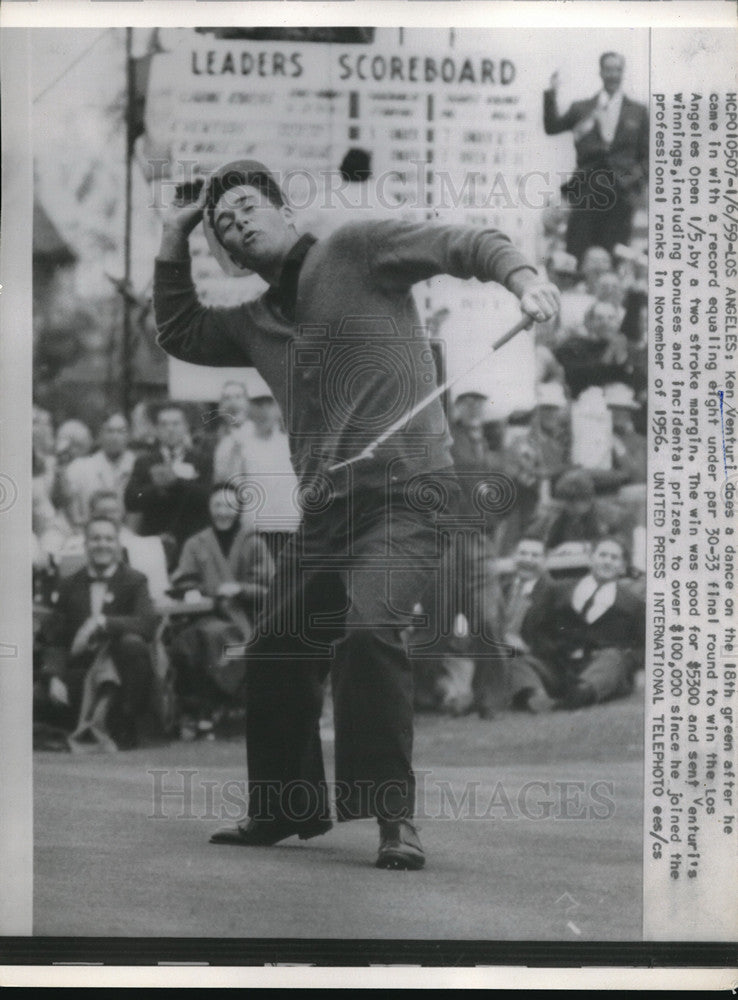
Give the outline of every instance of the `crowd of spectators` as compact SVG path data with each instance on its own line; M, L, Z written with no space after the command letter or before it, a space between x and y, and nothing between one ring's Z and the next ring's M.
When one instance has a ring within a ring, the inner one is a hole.
M274 567L274 555L300 520L296 484L280 413L271 397L250 398L245 385L231 381L224 386L216 425L193 433L186 406L168 400L154 407L136 406L129 421L121 412L110 413L102 422L95 437L81 421L64 421L55 432L52 414L37 405L33 415L33 486L35 719L42 744L63 745L77 752L123 748L138 744L168 683L176 706L176 730L185 739L211 736L218 716L238 703L236 696L243 672L243 658L228 652L249 640Z

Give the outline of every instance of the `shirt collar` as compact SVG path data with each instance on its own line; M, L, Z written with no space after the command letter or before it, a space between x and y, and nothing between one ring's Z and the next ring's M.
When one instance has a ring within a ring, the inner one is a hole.
M278 285L270 287L268 296L279 305L283 312L289 319L294 320L296 307L297 289L300 271L305 258L312 245L316 242L316 238L307 232L297 240L285 257Z
M93 571L92 567L88 565L87 570L89 578L94 582L97 581L108 581L114 574L118 567L118 563L116 562L99 574Z
M524 577L520 574L516 574L516 580L520 590L520 593L524 596L529 596L540 578L541 577Z
M591 573L580 580L573 590L571 600L572 605L577 612L581 612L590 597L596 593L595 599L586 614L586 623L591 624L614 604L617 593L617 580L610 581L600 584Z
M612 104L617 104L622 102L623 92L621 88L619 88L610 95L603 87L598 94L598 107L606 107Z

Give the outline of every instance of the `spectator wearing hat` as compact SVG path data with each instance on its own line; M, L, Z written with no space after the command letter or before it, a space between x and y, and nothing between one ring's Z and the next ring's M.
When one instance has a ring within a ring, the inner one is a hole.
M122 499L133 468L135 455L128 447L128 423L121 413L113 413L104 420L99 432L99 449L92 454L73 459L65 468L62 478L66 512L70 523L75 527L82 527L88 519L90 499L95 492L102 490L112 491Z
M626 547L618 538L607 536L597 541L592 550L589 573L577 582L558 584L533 604L524 619L521 630L523 640L536 659L547 667L539 674L548 694L564 707L578 708L626 696L632 689L634 671L643 663L645 632L645 603L624 581L628 559Z
M553 499L542 506L528 530L543 539L547 549L554 549L566 543L594 544L599 538L621 531L630 533L631 527L623 510L616 505L595 497L595 483L590 472L578 468L562 474L556 485Z

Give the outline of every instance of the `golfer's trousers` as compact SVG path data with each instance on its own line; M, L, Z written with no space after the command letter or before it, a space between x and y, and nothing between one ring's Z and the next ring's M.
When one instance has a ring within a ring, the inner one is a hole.
M429 588L437 595L443 592L438 503L429 512L427 495L410 503L399 487L393 494L369 493L326 501L305 514L302 527L281 552L256 636L247 649L246 698L246 735L250 818L286 817L296 822L329 817L330 807L319 733L325 679L330 673L334 704L335 754L335 810L339 821L371 816L385 819L413 815L416 783L411 763L413 738L413 671L405 640L405 629L416 621L412 610L418 602L428 603Z

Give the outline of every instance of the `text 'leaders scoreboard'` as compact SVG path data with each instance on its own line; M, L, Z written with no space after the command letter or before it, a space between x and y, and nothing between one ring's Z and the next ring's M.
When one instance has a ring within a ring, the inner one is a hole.
M428 49L400 46L396 29L377 29L372 45L219 39L183 31L176 49L153 58L147 102L147 132L162 153L169 179L186 180L239 158L260 159L276 174L298 214L298 227L323 234L362 211L490 226L503 230L531 259L536 259L536 216L517 196L521 176L530 163L532 99L521 85L522 48L508 34L503 42L491 32L480 40L480 52L462 51L444 44L446 33L428 31ZM449 328L440 332L448 341L449 374L482 352L500 326L516 318L515 303L494 287L439 276L416 289L418 307L424 323L438 310L449 309ZM223 275L199 229L192 239L193 276L202 300L210 304L233 305L264 288L257 276L232 281ZM349 184L338 171L349 151L358 149L370 154L371 178L362 184ZM528 337L516 341L516 381L520 393L521 352L533 354Z

